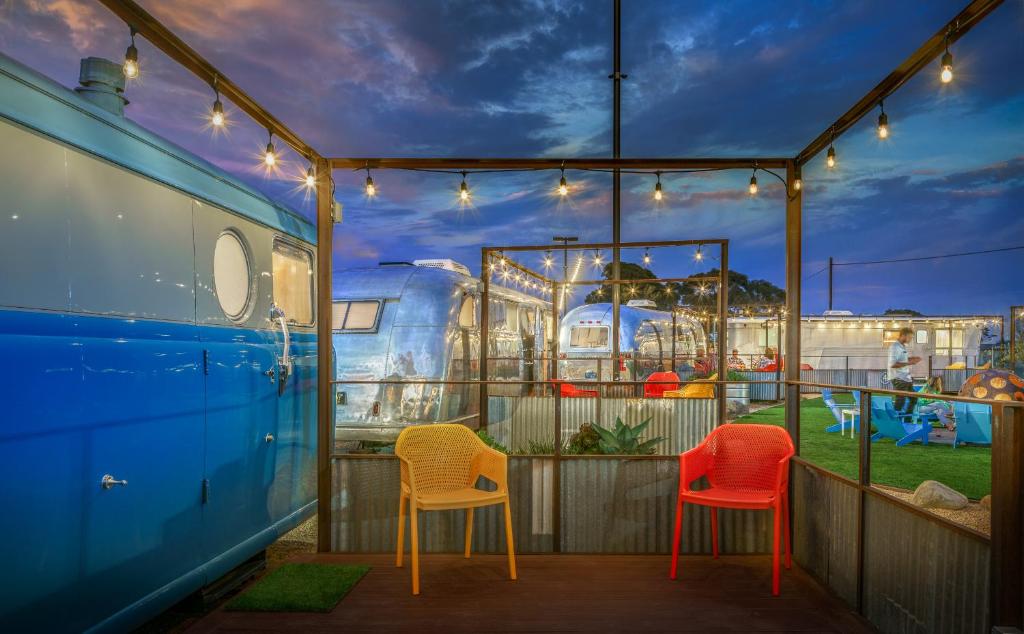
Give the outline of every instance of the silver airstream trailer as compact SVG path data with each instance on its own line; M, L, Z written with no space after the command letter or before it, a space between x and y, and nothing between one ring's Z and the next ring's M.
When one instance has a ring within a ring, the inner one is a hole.
M333 339L338 381L394 380L413 381L469 380L479 378L479 347L480 283L465 266L449 260L417 260L411 263L383 263L375 267L345 270L335 273L333 289ZM408 425L434 422L461 422L476 428L479 409L479 395L477 386L428 384L402 385L338 384L336 394L336 441L391 441ZM550 341L550 305L547 301L509 289L491 286L489 313L489 366L491 379L545 380L546 376L542 359ZM492 395L518 395L526 390L522 385L491 388Z
M612 303L585 304L568 311L561 321L559 331L560 375L570 379L607 381L613 379L613 363L619 363L622 377L640 381L655 371L676 367L682 359L692 359L699 348L706 347L704 330L699 322L687 316L656 310L656 304L649 300L630 300L620 311L619 347L621 359L611 360L612 349L610 336L612 325Z

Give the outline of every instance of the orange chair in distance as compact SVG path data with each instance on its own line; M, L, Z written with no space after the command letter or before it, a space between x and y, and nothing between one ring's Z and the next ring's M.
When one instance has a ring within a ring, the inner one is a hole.
M780 520L782 524L785 544L785 567L791 568L788 487L789 462L795 451L791 438L784 428L772 425L737 424L733 423L715 428L699 446L680 454L680 476L670 577L676 580L677 572L684 502L710 507L713 556L718 557L717 508L746 509L772 509L774 514L772 594L779 595L779 556ZM692 483L706 475L709 486L702 490L691 490Z
M673 391L679 389L679 377L675 372L667 371L653 372L646 380L644 387L644 395L648 398L663 398L665 391Z
M469 428L456 424L429 424L407 427L401 432L395 446L395 454L401 461L401 488L396 566L402 567L404 544L405 516L407 504L409 514L412 569L412 594L419 595L418 511L430 511L460 509L466 509L465 547L464 556L470 558L474 508L504 503L505 527L510 578L516 580L516 569L510 508L507 483L507 456L489 447ZM496 491L485 491L475 487L480 475L491 481L498 487Z

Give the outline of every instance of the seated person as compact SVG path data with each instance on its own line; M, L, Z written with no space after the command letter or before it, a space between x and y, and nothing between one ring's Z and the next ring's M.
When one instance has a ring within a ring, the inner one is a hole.
M919 416L929 414L935 415L939 421L947 430L952 431L955 429L952 406L949 402L936 399L920 398L918 401L918 407L917 412ZM930 378L920 391L920 394L932 394L941 395L943 390L941 377L935 376Z
M728 370L734 370L741 371L746 370L746 366L743 360L739 356L738 349L733 349L731 355L728 359Z
M694 376L707 376L714 372L714 366L713 359L708 355L703 347L697 349L696 354L696 358L694 362Z

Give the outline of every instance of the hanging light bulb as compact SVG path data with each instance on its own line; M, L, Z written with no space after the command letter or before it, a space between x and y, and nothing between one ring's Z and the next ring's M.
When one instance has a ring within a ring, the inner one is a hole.
M553 263L553 259L551 251L547 251L544 257L543 261L543 265L546 270L552 269Z
M702 252L701 245L698 245L697 249L694 255L694 257L695 261L700 262L702 261L704 257Z
M558 191L559 195L563 197L567 196L569 192L567 181L565 175L564 166L561 171L561 177L559 182Z
M797 165L794 168L794 172L793 189L796 191L802 191L802 172L801 167Z
M654 192L653 196L655 201L660 202L663 200L663 196L662 185L660 181L660 172L657 172L657 180L655 185Z
M306 172L304 180L305 187L308 189L313 189L316 184L316 179L314 169L312 165L310 165Z
M645 248L645 252L643 257L643 261L645 265L650 265L651 263L651 257L649 253L649 250Z
M948 46L948 35L947 33L945 45L945 51L940 61L940 79L942 83L950 83L953 79L953 57Z
M597 268L601 267L603 264L603 258L600 249L596 249L594 254L593 263L594 267Z
M756 176L756 167L750 179L749 184L748 191L750 196L755 196L758 192L758 186Z
M124 74L127 79L134 79L138 77L139 73L138 53L134 39L137 32L134 27L130 27L130 32L131 42L125 53L125 58L122 69Z
M272 169L276 164L278 159L275 147L272 141L272 132L268 129L268 143L265 150L264 161L265 166Z
M884 110L884 102L880 100L879 104L881 112L878 118L878 123L877 130L878 138L883 140L888 138L889 134L888 118Z
M830 144L827 152L826 165L829 169L835 168L836 163L836 153L834 147Z
M367 175L365 182L365 193L368 198L374 198L377 194L377 190L374 182L368 168L366 169Z
M462 172L463 179L460 186L459 193L459 198L462 203L469 203L471 196L466 180L467 172Z
M211 124L216 128L221 128L225 126L226 120L222 103L218 96L215 100L212 107L210 119Z

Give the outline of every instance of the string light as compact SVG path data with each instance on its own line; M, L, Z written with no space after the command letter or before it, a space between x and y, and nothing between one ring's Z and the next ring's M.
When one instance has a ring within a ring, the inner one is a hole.
M645 252L643 257L643 261L645 265L650 265L651 263L651 257L649 253L649 250L645 248Z
M564 166L561 170L561 177L559 182L558 191L559 195L563 197L567 196L569 192L567 181L565 175Z
M750 196L755 196L758 192L758 186L757 182L756 175L757 168L755 167L752 175L750 179L749 184L748 191Z
M594 253L593 264L594 268L600 268L603 264L603 258L600 249L596 249Z
M794 172L793 189L796 191L802 191L802 172L801 167L798 165L794 167Z
M695 253L694 256L695 261L699 262L703 261L704 257L702 250L701 245L698 245Z
M272 140L272 131L268 130L268 143L265 150L264 159L264 164L269 168L273 168L276 164L278 159L275 147Z
M660 202L663 200L663 196L662 185L660 179L660 172L656 172L657 180L655 185L654 192L653 196L655 201Z
M134 79L138 77L139 73L138 52L135 43L135 36L137 32L134 27L130 27L130 32L131 42L125 53L125 60L122 68L124 76L128 79Z
M884 101L879 101L880 112L878 119L877 133L879 139L883 140L888 138L889 134L888 118L884 110Z
M313 189L316 184L316 178L313 166L311 164L306 172L304 180L305 187L308 189Z
M468 203L471 198L471 194L468 185L466 181L467 172L463 171L462 174L463 179L462 180L459 191L459 198L462 203Z
M368 198L374 198L377 194L377 190L374 182L370 174L369 167L366 170L367 175L365 183L365 193Z
M215 95L215 100L213 103L210 114L210 125L216 129L220 129L225 127L227 123L226 117L224 111L223 105L219 97L219 91L217 86L218 78L215 74L212 85Z
M547 251L544 257L543 261L543 265L546 270L550 270L553 266L553 259L551 251Z
M949 50L948 41L949 34L947 33L945 40L945 51L940 62L940 81L945 84L950 83L953 79L953 56Z

